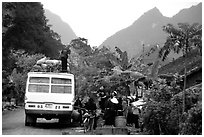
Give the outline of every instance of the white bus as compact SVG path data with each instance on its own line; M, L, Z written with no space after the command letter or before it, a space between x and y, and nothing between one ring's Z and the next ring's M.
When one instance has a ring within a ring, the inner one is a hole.
M57 118L59 119L59 123L70 123L71 119L71 114L73 110L74 96L75 95L74 90L74 74L64 73L42 72L29 72L28 75L26 87L25 98L25 125L27 126L36 124L37 118L45 118L46 120L50 120L53 118Z

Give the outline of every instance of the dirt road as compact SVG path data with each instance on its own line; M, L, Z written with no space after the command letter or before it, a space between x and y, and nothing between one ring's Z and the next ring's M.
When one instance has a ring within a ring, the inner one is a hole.
M24 109L16 109L18 110L10 111L3 111L2 114L2 135L62 135L63 133L70 134L74 134L72 135L79 134L83 134L83 131L80 129L82 128L64 126L60 126L57 119L55 119L47 121L48 120L38 118L37 121L37 123L35 127L29 126L25 126L24 122L25 116Z

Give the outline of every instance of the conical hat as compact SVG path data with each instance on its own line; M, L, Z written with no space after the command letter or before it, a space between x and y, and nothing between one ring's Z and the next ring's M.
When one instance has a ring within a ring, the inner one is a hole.
M111 100L112 103L116 104L120 103L118 101L114 96Z

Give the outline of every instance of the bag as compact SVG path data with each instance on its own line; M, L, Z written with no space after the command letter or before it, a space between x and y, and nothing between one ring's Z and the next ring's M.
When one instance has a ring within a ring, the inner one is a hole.
M41 58L43 59L38 60L36 64L41 64L46 63L44 62L48 59L45 57Z
M71 116L74 120L77 120L79 118L80 114L78 111L79 110L73 110Z

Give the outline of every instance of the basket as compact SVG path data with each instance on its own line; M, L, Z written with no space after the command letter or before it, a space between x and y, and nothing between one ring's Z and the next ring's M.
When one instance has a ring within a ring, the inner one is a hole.
M115 121L115 126L118 127L125 127L127 122L125 116L116 116Z
M73 110L71 116L74 120L77 120L79 118L80 114L77 110Z

